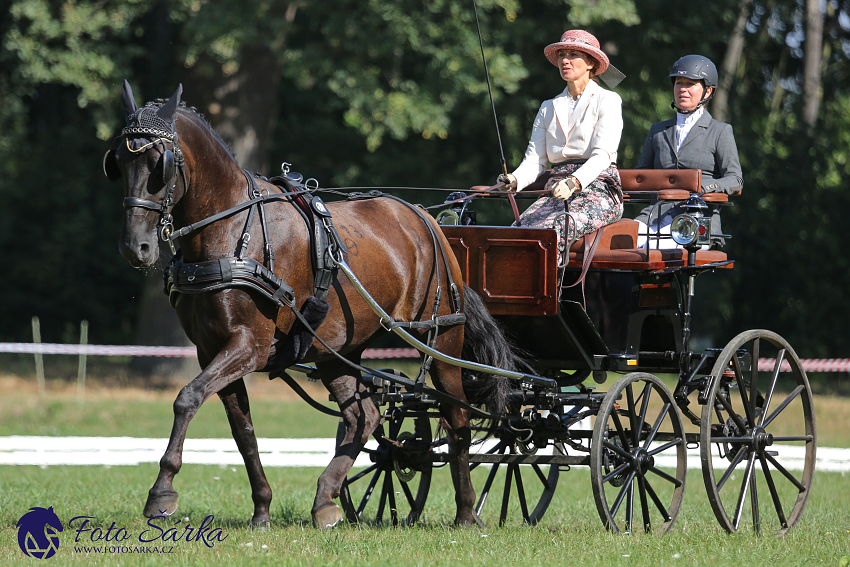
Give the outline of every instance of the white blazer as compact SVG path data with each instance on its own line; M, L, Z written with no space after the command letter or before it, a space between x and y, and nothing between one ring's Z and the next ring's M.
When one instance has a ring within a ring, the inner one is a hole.
M534 121L533 128L523 162L513 173L517 180L518 189L522 190L534 181L546 169L547 163L556 163L575 158L582 158L588 160L573 174L585 188L616 160L623 126L621 96L603 88L591 79L580 98L574 110L566 88L558 97L543 102Z

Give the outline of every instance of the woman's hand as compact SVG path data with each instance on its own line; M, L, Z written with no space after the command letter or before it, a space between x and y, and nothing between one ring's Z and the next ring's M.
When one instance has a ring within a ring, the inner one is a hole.
M498 176L497 181L498 182L503 184L502 191L516 191L517 187L517 180L514 175L509 173L505 174L503 173Z
M556 182L552 189L552 197L565 201L569 199L575 192L581 192L581 184L575 177L570 176L565 179Z

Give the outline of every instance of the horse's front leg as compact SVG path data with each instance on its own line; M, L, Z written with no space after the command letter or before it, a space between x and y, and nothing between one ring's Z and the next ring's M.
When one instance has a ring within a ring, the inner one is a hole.
M339 497L342 484L359 453L379 423L380 415L375 405L369 396L367 388L361 382L359 372L352 376L350 368L343 363L335 361L330 363L317 364L326 387L340 406L345 432L344 437L337 447L333 459L318 479L316 495L311 513L314 526L322 529L334 526L344 518L339 505L332 501Z
M252 490L252 499L254 503L254 513L252 519L252 526L265 529L270 523L269 507L272 497L272 493L260 460L257 442L250 414L249 402L244 380L240 378L217 393L225 406L233 437L242 456L245 464Z
M170 438L165 452L160 461L160 471L156 481L150 490L143 514L147 517L173 514L177 508L178 493L173 489L173 479L182 466L182 450L189 423L204 401L229 384L241 378L257 368L257 355L248 336L234 335L196 378L182 388L173 404L174 420Z

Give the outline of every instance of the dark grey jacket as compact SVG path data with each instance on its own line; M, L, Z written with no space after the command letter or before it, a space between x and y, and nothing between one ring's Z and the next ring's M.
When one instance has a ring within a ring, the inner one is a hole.
M714 120L706 110L689 132L680 150L676 152L676 118L660 122L652 125L645 141L636 169L700 169L702 173L702 184L704 192L721 192L729 194L740 193L743 183L742 173L732 127L728 124ZM664 203L652 213L653 224L661 217L678 214L685 211L680 207ZM721 233L719 214L716 207L713 212L712 233ZM635 219L647 223L651 207L646 207Z

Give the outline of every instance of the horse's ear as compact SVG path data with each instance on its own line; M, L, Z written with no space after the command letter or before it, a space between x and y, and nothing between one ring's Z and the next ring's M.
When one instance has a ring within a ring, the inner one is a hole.
M181 82L178 86L175 92L170 99L157 110L157 114L161 119L172 122L175 114L180 102L183 88Z
M125 78L123 85L122 102L127 116L133 115L138 109L134 97L132 89L128 81Z

